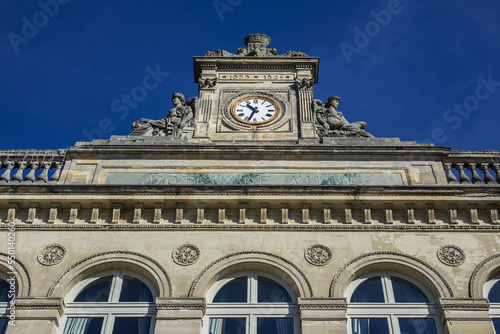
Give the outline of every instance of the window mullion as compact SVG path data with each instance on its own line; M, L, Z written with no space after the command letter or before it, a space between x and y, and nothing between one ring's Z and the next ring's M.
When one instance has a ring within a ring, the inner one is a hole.
M102 334L112 334L113 325L114 321L114 317L112 315L108 314L104 317L103 325L103 329L101 331Z
M115 275L113 278L110 290L110 295L109 302L118 302L119 300L119 296L121 289L123 281L123 275Z
M254 273L252 273L248 275L248 284L247 282L248 289L248 299L247 299L249 303L257 303L258 299L257 286L257 275Z
M386 298L386 303L395 303L394 290L393 292L392 282L390 276L386 273L384 273L382 277L383 284L385 296Z

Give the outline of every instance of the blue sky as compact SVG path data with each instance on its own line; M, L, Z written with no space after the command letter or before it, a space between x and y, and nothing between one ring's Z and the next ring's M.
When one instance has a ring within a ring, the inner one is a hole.
M367 130L378 137L398 137L402 140L430 142L457 150L494 150L500 148L496 134L500 127L500 1L430 0L301 1L225 0L208 1L112 0L101 1L53 0L32 1L2 0L0 15L0 149L45 149L68 148L76 142L96 138L130 134L132 122L140 118L161 119L171 107L170 97L173 92L183 92L187 98L197 95L197 85L193 79L192 57L204 55L208 50L223 49L233 52L243 46L243 36L252 33L264 33L272 38L271 46L283 53L288 50L300 51L320 58L319 81L315 89L315 97L325 102L330 95L339 95L342 99L339 109L349 121L365 120L368 124ZM142 83L144 76L156 68L165 73L156 87L127 114L112 112L111 103Z

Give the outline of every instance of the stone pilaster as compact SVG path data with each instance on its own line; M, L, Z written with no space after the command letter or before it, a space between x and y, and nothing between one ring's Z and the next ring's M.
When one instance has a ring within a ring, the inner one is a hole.
M495 334L491 319L489 315L489 304L487 299L477 298L441 298L439 307L440 315L443 321L445 333L450 334L468 334L472 333L491 334Z
M347 333L347 323L346 312L347 306L345 298L299 298L298 305L300 320L301 322L302 334L333 333Z
M185 334L200 333L202 328L202 319L205 313L206 302L204 298L157 298L156 301L157 314L156 319L155 334L170 334L168 333Z
M56 333L56 330L59 325L60 319L64 311L64 303L62 298L54 298L39 297L35 298L15 298L15 326L8 326L6 334L17 334L36 333L51 334Z

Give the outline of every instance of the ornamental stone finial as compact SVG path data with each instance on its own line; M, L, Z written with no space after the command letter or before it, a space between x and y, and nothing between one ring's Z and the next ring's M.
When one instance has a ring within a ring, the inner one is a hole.
M250 43L265 43L265 47L269 46L271 43L271 38L268 36L264 34L251 34L244 37L244 44L248 47Z

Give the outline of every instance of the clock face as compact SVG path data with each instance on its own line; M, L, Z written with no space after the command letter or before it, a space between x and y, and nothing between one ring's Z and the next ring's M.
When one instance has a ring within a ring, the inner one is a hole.
M253 95L251 96L247 96L239 99L231 106L231 113L235 119L242 123L254 125L264 124L270 122L278 117L280 111L278 103L269 97L257 95Z

